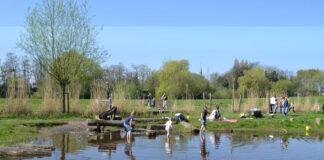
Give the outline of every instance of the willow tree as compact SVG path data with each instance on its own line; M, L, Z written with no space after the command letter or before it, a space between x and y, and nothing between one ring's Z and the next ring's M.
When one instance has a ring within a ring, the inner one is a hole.
M91 24L91 17L88 16L88 9L86 1L82 3L75 0L44 0L39 3L37 3L34 8L28 9L25 22L25 32L21 35L17 45L20 48L30 55L36 63L40 65L50 77L56 80L60 87L62 92L62 111L65 112L65 96L67 86L73 81L79 79L82 71L85 67L89 66L91 62L103 62L102 60L108 55L107 51L99 47L96 40L99 33L99 29Z

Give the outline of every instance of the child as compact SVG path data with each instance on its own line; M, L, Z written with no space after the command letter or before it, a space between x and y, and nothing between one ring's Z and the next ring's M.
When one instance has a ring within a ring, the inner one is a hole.
M127 141L130 141L132 128L132 124L135 114L135 113L136 112L132 111L130 116L129 117L125 119L124 124L125 129L126 127L127 135Z
M207 106L204 106L204 108L201 112L201 116L200 120L202 125L200 131L200 133L205 132L206 124L206 117L208 113L208 111Z
M172 123L172 121L170 117L169 116L168 120L165 125L166 126L165 129L167 132L167 137L169 137L170 133L170 129L172 129L173 128Z

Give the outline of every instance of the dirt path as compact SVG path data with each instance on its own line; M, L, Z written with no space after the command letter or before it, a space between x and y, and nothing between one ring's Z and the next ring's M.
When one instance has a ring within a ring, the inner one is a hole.
M62 133L72 132L73 133L87 133L88 129L89 128L87 123L87 119L79 119L75 120L71 120L67 121L67 124L50 128L42 128L40 131L41 134L49 136L50 135Z

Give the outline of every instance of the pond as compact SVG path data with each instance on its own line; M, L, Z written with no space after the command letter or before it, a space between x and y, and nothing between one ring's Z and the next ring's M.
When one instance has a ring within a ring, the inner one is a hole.
M322 136L309 136L275 135L260 135L252 133L224 133L206 132L204 136L188 134L174 134L167 138L166 135L158 135L152 139L144 135L133 135L130 142L126 141L125 133L111 133L103 135L93 136L89 136L85 135L68 133L55 135L50 138L40 138L32 142L34 144L55 144L56 150L52 153L51 157L35 158L34 159L73 159L77 160L82 159L92 159L101 160L114 159L118 160L127 159L216 159L294 159L323 159L324 155L323 151L324 143Z

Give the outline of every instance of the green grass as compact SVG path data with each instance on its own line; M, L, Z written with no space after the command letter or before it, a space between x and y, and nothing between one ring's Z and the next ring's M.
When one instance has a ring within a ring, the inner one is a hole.
M316 125L315 118L322 118L324 121L324 115L322 112L298 113L291 113L286 117L276 113L275 118L270 118L265 114L263 118L257 119L243 119L239 118L239 113L234 113L230 112L231 108L231 99L215 99L212 104L220 104L221 106L222 116L228 119L237 119L238 123L217 122L219 121L211 122L207 122L207 130L212 131L241 131L285 133L292 133L305 134L305 126L311 126L310 134L324 134L324 122L320 125ZM33 111L32 115L27 116L13 117L7 116L9 117L0 116L0 146L7 146L22 142L27 142L34 139L39 136L39 129L42 127L51 127L51 126L64 123L64 121L71 119L90 118L85 116L78 116L69 114L65 114L53 116L41 116L36 114L40 107L43 101L42 99L29 99L29 104ZM194 112L190 113L190 123L195 127L200 128L200 121L198 120L200 116L200 112L205 103L209 106L209 100L204 101L202 100L193 100L192 102L196 108ZM146 118L170 116L174 116L174 113L170 113L161 115L153 115L144 113L135 116L139 118ZM85 111L90 103L90 99L81 99L79 104L82 111ZM179 107L185 107L185 100L176 100L176 102L169 100L169 110L175 102ZM313 106L316 100L319 104L324 104L324 97L310 97L310 101ZM175 130L181 132L186 131L180 124L175 124ZM0 110L6 104L6 99L1 98L0 101ZM139 123L135 126L141 128L146 128L147 123ZM264 103L265 99L258 99L260 106ZM129 115L123 113L122 117L124 118ZM302 104L305 100L305 98L301 98ZM297 100L294 96L291 100ZM294 118L294 121L290 121L290 118ZM242 103L246 103L244 98Z
M315 112L311 113L292 113L288 114L285 118L282 114L276 114L274 118L270 118L266 115L262 118L257 118L249 119L250 117L244 119L239 117L239 113L224 113L222 116L228 119L238 119L237 123L232 123L215 121L211 122L208 121L206 126L207 130L216 131L225 131L229 130L236 131L255 131L262 132L285 133L302 133L302 134L306 132L305 127L310 126L311 128L310 133L319 133L324 134L324 125L323 121L320 126L316 124L315 118L322 118L324 121L324 114L321 112ZM198 127L202 126L201 125L199 120L198 122L199 116L196 115L192 117L191 123L198 128ZM291 118L294 118L294 120L290 121Z
M27 142L32 140L39 136L38 130L42 127L49 127L55 125L59 125L64 123L63 121L43 120L29 120L13 119L9 119L7 120L0 120L1 125L0 126L0 145L3 146L8 146L19 142Z
M0 117L0 146L10 146L17 143L28 142L40 136L39 133L39 129L43 127L53 127L53 126L65 124L67 120L84 118L85 117L76 116L68 114L61 114L63 115L55 116L50 116L44 117L40 116L36 116L14 117Z

